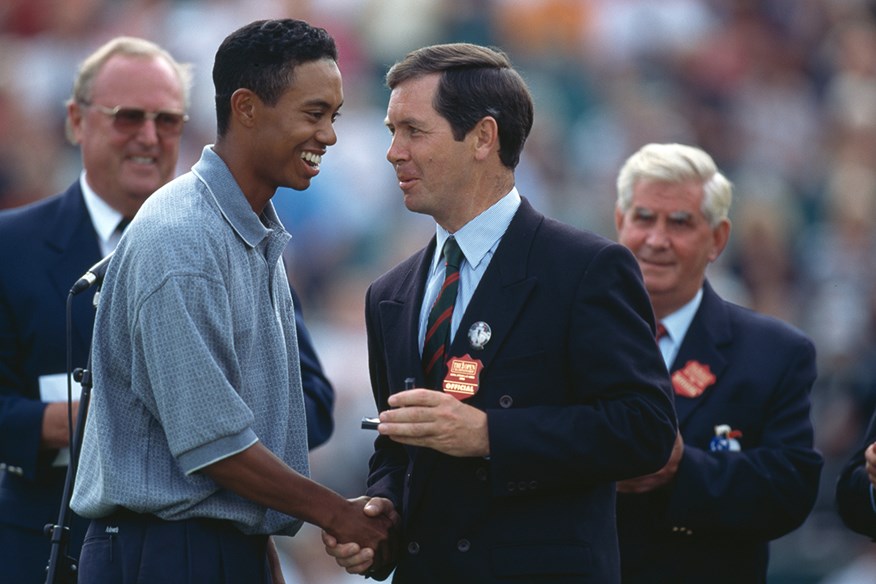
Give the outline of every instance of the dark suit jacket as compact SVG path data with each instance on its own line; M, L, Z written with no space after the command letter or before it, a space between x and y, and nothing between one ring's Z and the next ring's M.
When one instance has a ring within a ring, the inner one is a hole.
M868 536L872 539L876 539L876 513L874 509L872 500L876 498L876 492L871 500L870 482L865 469L864 451L876 440L876 413L874 413L863 439L844 467L842 472L837 481L835 494L837 507L841 517L846 526L857 532Z
M814 346L804 335L785 324L722 300L706 282L703 298L670 371L674 374L692 362L708 366L716 381L697 398L675 396L679 427L686 448L672 487L644 495L618 495L618 519L624 582L685 584L706 582L749 583L765 582L768 558L768 540L784 535L802 524L814 505L823 459L814 449L809 394L816 375ZM709 446L718 424L727 424L742 433L739 452L711 452Z
M8 536L23 546L24 539L34 539L30 552L41 559L36 564L17 555L18 561L6 563L0 581L20 582L45 581L44 570L50 549L49 540L41 536L44 524L57 522L67 469L50 466L58 452L39 450L43 404L40 400L39 376L66 372L66 299L71 286L91 266L101 258L98 241L77 180L66 192L34 204L0 213L0 382L0 470L0 543ZM306 399L310 447L326 442L333 429L332 412L334 393L321 368L308 333L297 313L303 385ZM92 305L94 288L75 297L72 302L72 367L86 367L95 311ZM69 551L77 556L81 535L77 529ZM73 394L78 397L80 388L74 381Z
M544 217L523 200L470 302L450 350L450 356L470 355L484 362L478 392L466 402L487 412L491 455L487 458L456 458L429 449L406 447L379 436L370 465L367 494L390 498L402 515L403 527L394 582L412 583L575 582L613 583L619 579L614 506L615 480L655 471L667 461L676 432L667 374L653 338L653 316L638 268L628 249ZM403 389L405 377L416 377L418 388L424 385L418 346L418 321L427 269L435 248L434 238L428 246L374 282L367 293L366 317L372 386L379 411L386 409L388 396ZM479 320L492 328L492 336L482 351L470 346L466 331Z

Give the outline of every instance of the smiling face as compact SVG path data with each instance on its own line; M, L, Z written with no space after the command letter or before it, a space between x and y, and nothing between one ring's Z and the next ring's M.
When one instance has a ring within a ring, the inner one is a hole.
M390 96L385 123L392 134L392 140L386 156L396 172L406 207L412 211L430 215L443 227L453 232L471 219L473 198L474 170L473 166L475 142L474 132L470 132L462 141L455 141L449 122L433 108L432 103L439 80L439 74L430 74L402 82L393 89Z
M127 217L132 217L150 194L173 178L179 154L180 136L160 136L156 131L154 120L148 120L133 133L121 131L115 127L113 118L96 107L72 102L68 107L68 115L73 138L80 145L87 182L107 203ZM117 55L108 60L95 77L89 103L111 109L119 106L152 112L161 111L184 113L185 107L181 83L170 64L160 58Z
M329 146L338 142L333 125L344 101L341 75L337 65L331 58L301 63L296 67L292 85L272 107L248 91L249 106L242 104L244 112L242 120L252 128L248 140L250 153L246 180L240 183L255 209L263 200L262 207L280 185L300 191L308 188L312 179L318 174L322 157ZM248 120L245 112L248 106L253 115Z
M638 261L657 318L661 318L677 310L693 298L702 286L708 264L719 257L729 239L730 223L725 219L712 228L702 210L704 194L702 185L694 181L675 183L640 179L634 186L630 208L625 213L616 208L615 219L619 242L631 250Z

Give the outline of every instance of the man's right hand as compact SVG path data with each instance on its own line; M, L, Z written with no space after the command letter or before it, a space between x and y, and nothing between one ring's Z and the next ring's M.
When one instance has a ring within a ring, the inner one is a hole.
M390 531L385 538L373 545L359 543L358 539L345 539L326 530L321 533L327 554L334 557L339 566L344 567L349 574L363 574L373 567L379 569L394 561L393 556L395 529L399 521L399 516L390 500L383 498L360 497L350 501L361 506L362 514L370 520L388 520Z
M48 449L57 449L69 446L70 427L68 421L68 410L66 401L59 402L51 402L47 404L43 414L41 433L41 447ZM78 414L79 402L72 402L72 420L75 425Z

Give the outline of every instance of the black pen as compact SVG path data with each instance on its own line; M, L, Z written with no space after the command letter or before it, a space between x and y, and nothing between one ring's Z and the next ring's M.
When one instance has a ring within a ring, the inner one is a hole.
M380 422L379 417L363 417L361 423L361 429L376 429ZM415 378L409 377L404 380L405 391L406 390L414 389L415 385Z

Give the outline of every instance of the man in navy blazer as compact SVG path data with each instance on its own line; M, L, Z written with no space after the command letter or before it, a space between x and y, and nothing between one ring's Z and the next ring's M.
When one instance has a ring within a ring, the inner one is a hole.
M677 431L667 376L653 339L653 319L638 269L626 248L541 215L517 191L513 174L534 116L530 93L503 53L470 44L449 44L416 50L391 69L386 79L391 91L386 121L393 138L387 156L396 171L408 210L434 216L438 230L427 246L375 281L367 293L366 318L372 385L380 420L366 494L386 498L365 509L378 513L389 499L401 515L395 548L370 552L323 537L329 551L346 570L385 579L393 568L395 583L590 582L604 584L620 581L614 510L616 480L658 470L667 461ZM429 385L420 356L428 344L427 317L438 290L456 278L438 257L446 242L455 242L462 251L458 297L451 312L450 337L439 349L437 384Z
M680 434L669 463L657 473L618 483L618 517L623 582L628 583L765 583L768 566L768 541L788 533L802 524L814 505L823 460L813 446L809 393L816 376L814 345L802 333L781 322L722 300L705 279L706 266L717 259L729 240L732 187L705 151L677 144L649 144L630 157L619 173L616 224L619 241L633 251L641 268L658 324L658 342L672 378Z
M130 219L153 191L173 178L190 84L189 70L152 42L122 36L102 46L83 62L67 106L69 138L80 146L84 169L81 177L63 193L34 204L0 213L0 358L0 550L8 560L0 571L0 583L44 583L51 542L42 529L58 520L67 466L62 450L68 446L66 391L66 301L72 285L85 271L113 249L121 235L115 228L121 220ZM308 432L311 448L326 441L332 430L333 389L322 371L307 332L296 311L303 383L307 400ZM71 304L71 366L86 367L95 313L92 289L75 297ZM68 554L76 558L87 523L74 516ZM72 383L74 400L79 396L80 385ZM79 408L76 400L73 410L73 421Z

